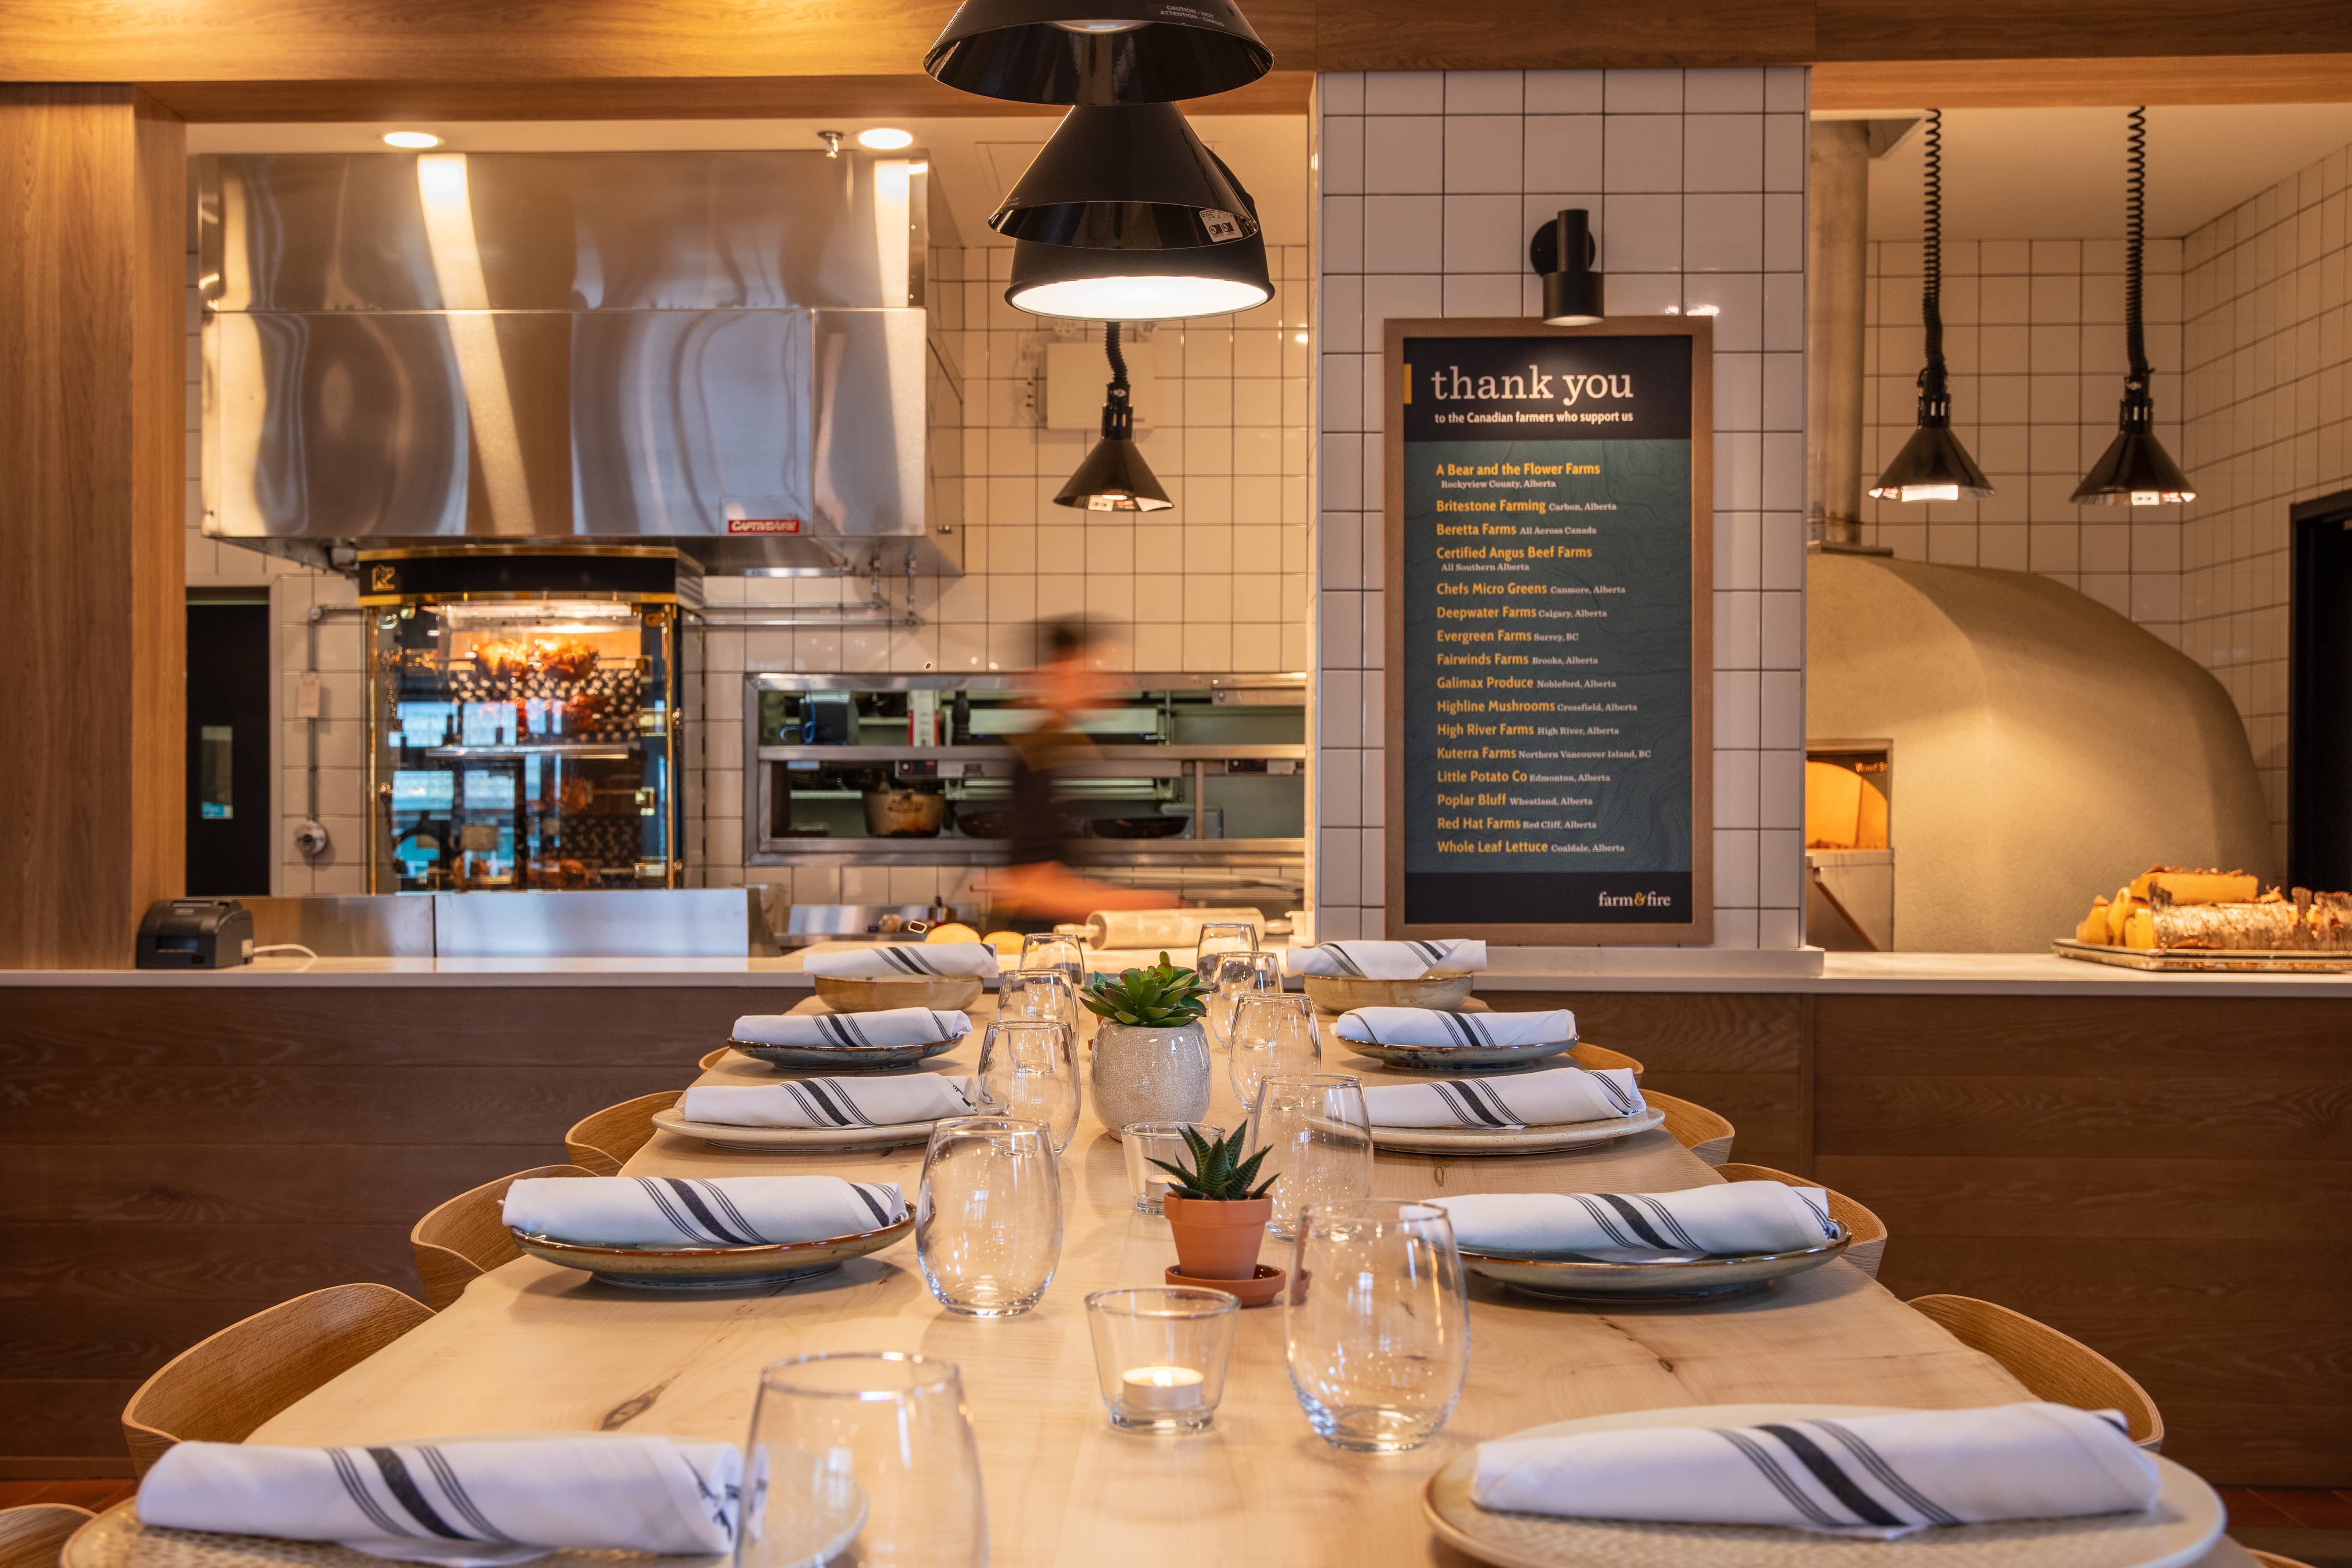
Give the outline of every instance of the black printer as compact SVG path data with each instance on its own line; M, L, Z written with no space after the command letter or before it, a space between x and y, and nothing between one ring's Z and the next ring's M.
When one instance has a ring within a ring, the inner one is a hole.
M255 945L254 916L236 899L181 899L156 901L144 914L137 937L135 965L141 969L218 969L250 963Z

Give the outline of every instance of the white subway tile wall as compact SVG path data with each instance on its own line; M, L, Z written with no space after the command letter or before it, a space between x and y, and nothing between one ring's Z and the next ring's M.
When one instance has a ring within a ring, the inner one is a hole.
M1866 490L1916 428L1916 377L1923 363L1922 248L1916 242L1874 242L1870 247L1863 510L1865 537L1907 560L2033 572L2066 584L2179 647L2182 507L2075 506L2068 498L2115 435L2126 366L2124 243L2120 240L1985 240L1945 243L1941 298L1957 431L1996 489L1982 501L1924 504L1871 500ZM2144 314L2160 439L2177 458L2183 452L2182 241L2158 238L2146 245Z
M1320 655L1314 879L1320 936L1381 935L1384 918L1381 353L1383 321L1395 316L1532 316L1540 300L1526 252L1531 231L1563 206L1592 211L1612 315L1711 312L1716 344L1716 944L1790 950L1801 944L1804 521L1804 196L1808 86L1802 68L1731 69L1323 74L1319 79L1317 134L1320 192L1317 635Z
M935 250L941 326L964 376L964 425L936 468L962 487L964 576L917 578L913 597L922 627L733 628L688 634L683 851L695 886L743 884L741 700L746 671L982 671L1026 668L1034 656L1025 636L1035 616L1081 615L1122 632L1110 660L1117 668L1204 673L1303 671L1309 667L1308 400L1310 279L1307 246L1272 247L1276 298L1253 312L1152 328L1157 404L1139 408L1139 444L1177 507L1145 522L1113 521L1054 506L1050 500L1095 440L1093 432L1042 429L1042 368L1052 325L1003 304L1009 247ZM273 890L285 895L365 890L364 712L358 626L349 618L325 623L320 637L320 809L335 847L313 863L293 847L292 833L308 808L304 723L292 716L310 606L352 603L352 582L203 537L198 481L200 309L190 257L187 548L190 587L266 590L273 605L279 858ZM783 885L795 901L908 901L951 895L967 875L958 868L751 868L749 881ZM866 581L709 578L705 593L713 605L748 605L813 618L869 599ZM893 606L903 605L908 584L897 577L883 585Z
M2352 486L2352 147L2334 152L2187 236L2184 246L2186 435L2179 455L2200 493L2189 508L2182 546L2181 646L2222 680L2246 725L2270 809L2277 860L2285 856L2290 507Z

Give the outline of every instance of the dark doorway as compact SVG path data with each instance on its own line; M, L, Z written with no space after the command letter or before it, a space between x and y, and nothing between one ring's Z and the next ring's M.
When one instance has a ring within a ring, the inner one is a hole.
M266 601L191 601L187 606L187 720L186 890L192 896L268 896L274 821L270 795L269 680L270 673L268 605Z
M2289 873L2292 885L2323 891L2352 889L2352 490L2296 505L2292 510L2293 537L2289 715Z

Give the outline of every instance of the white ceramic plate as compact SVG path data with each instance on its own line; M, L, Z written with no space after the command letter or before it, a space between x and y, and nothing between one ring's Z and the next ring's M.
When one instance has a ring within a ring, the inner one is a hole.
M935 1122L929 1121L871 1127L810 1129L750 1127L689 1121L670 1109L654 1113L652 1120L656 1128L681 1136L698 1140L715 1148L738 1152L869 1152L927 1142Z
M1663 1126L1664 1114L1652 1106L1633 1116L1570 1123L1539 1124L1514 1130L1455 1128L1402 1128L1375 1125L1370 1130L1377 1149L1391 1152L1463 1156L1531 1154L1610 1143Z
M1439 1538L1472 1556L1504 1568L2178 1568L2201 1558L2219 1538L2225 1523L2221 1502L2208 1484L2183 1467L2155 1455L2163 1483L2157 1505L2148 1512L1935 1528L1893 1541L1853 1540L1785 1528L1564 1519L1483 1510L1470 1499L1477 1451L1463 1451L1430 1479L1423 1491L1423 1512ZM1750 1426L1763 1421L1853 1417L1890 1413L1891 1407L1799 1405L1737 1405L1626 1412L1543 1426L1508 1436L1520 1437L1640 1427Z
M888 1226L855 1235L793 1243L723 1247L629 1247L565 1241L509 1227L518 1247L530 1256L562 1267L585 1271L605 1284L648 1289L724 1289L789 1281L831 1271L845 1260L885 1249L913 1232L912 1213Z
M1658 1301L1697 1301L1761 1290L1773 1280L1806 1271L1834 1260L1851 1245L1852 1235L1842 1224L1834 1239L1815 1247L1775 1254L1720 1255L1604 1249L1588 1253L1503 1253L1460 1248L1467 1270L1531 1294L1580 1302Z

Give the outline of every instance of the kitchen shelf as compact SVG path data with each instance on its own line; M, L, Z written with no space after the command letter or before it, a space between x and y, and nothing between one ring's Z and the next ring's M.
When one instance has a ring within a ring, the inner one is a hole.
M970 866L1003 865L1012 847L1010 840L961 837L795 837L773 839L756 863L772 866L824 866L853 858L862 864ZM1192 840L1166 838L1152 840L1081 839L1067 841L1065 851L1072 864L1104 866L1240 866L1304 860L1304 838Z
M583 759L623 759L636 754L643 747L636 742L554 742L540 744L509 744L443 746L425 748L423 755L436 759L463 759L545 756Z

